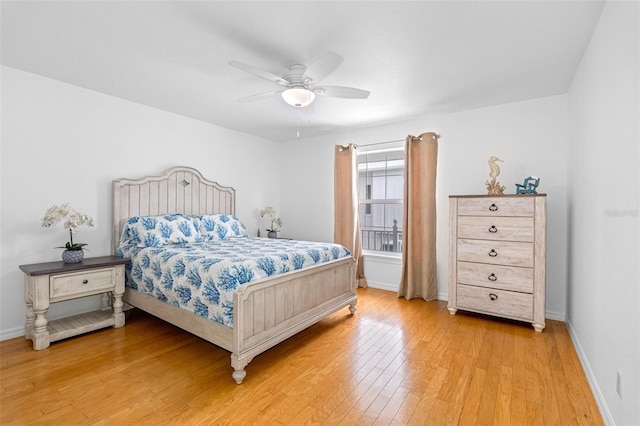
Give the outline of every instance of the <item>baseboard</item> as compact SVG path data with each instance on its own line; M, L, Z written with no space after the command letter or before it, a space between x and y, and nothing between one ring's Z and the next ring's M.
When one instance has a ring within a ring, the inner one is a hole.
M0 331L0 341L2 341L10 339L17 337L24 337L25 330L24 326L20 326L9 329Z
M600 389L596 378L589 364L588 359L570 322L566 320L567 327L575 349L584 371L591 390L595 397L601 415L605 424L608 425L614 426L615 423Z
M386 283L367 280L367 283L368 287L378 289L390 291L395 292L397 293L398 289L398 285L393 285Z
M561 313L546 311L545 313L545 317L549 319L555 320L557 321L566 322L566 315Z

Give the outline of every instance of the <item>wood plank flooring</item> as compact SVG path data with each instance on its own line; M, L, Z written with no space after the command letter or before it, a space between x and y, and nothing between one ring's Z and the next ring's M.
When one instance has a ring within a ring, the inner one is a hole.
M232 381L229 353L138 310L129 311L125 328L106 329L54 343L47 350L35 351L23 337L0 342L0 424L5 425L57 424L72 425L180 424L186 425L239 424L281 425L320 424L366 425L409 424L512 425L599 425L603 422L564 323L549 320L543 333L535 333L530 325L463 313L451 317L445 303L398 299L394 293L372 289L358 289L358 311L352 317L346 308L254 359L247 368L247 377L241 386Z

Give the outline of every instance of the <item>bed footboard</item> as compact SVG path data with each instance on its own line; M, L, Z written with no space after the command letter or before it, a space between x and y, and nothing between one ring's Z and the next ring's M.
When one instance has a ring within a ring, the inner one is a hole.
M348 306L353 315L357 303L355 273L355 259L348 257L334 262L287 274L242 288L234 294L234 309L233 350L231 356L231 364L234 369L232 376L239 385L246 375L245 367L254 357L344 307Z

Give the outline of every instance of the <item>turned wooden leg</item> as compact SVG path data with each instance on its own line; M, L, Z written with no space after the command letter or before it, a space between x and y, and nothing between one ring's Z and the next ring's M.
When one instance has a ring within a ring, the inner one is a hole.
M108 291L107 293L103 293L101 296L101 309L102 311L106 311L111 309L111 299L110 294Z
M114 293L113 304L113 312L115 323L113 328L118 328L125 325L125 317L123 311L123 303L122 299L123 295L122 294Z
M532 325L535 331L538 332L542 332L544 329L546 325L547 324L543 324L533 323Z
M114 290L112 293L113 298L112 303L114 319L115 321L114 328L118 328L125 325L125 316L123 312L123 301L122 299L125 292L124 266L120 266L115 270L116 284Z
M236 353L231 353L231 365L234 370L232 374L233 379L235 380L237 384L241 384L246 376L246 372L245 368L250 361L250 359L244 358L239 358Z
M33 334L33 346L35 350L41 350L47 348L50 344L49 333L47 328L48 322L46 315L47 309L42 310L36 310L35 313L34 329Z
M234 372L232 374L233 379L235 380L237 384L241 384L244 379L246 376L246 371L245 369L242 369L238 370L234 370Z
M25 333L25 339L29 340L33 331L35 327L35 323L36 315L34 312L32 303L28 300L26 303L27 312L26 310Z
M353 303L349 305L349 310L352 315L355 314L356 308L356 303Z
M451 315L455 315L457 311L457 308L448 308L449 312Z
M49 347L50 343L50 337L48 329L48 322L46 315L49 308L49 275L39 275L37 276L26 276L25 280L25 301L27 308L25 327L33 343L33 349L40 350Z

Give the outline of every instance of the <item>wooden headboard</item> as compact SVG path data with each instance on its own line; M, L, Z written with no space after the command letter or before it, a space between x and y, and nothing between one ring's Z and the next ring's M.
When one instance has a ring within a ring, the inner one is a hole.
M175 167L165 171L162 175L144 177L140 179L130 179L122 178L113 181L113 219L112 250L114 254L118 246L124 224L128 218L133 216L154 215L169 213L198 214L213 214L218 213L235 214L235 189L219 185L218 183L205 179L198 170L188 167Z

